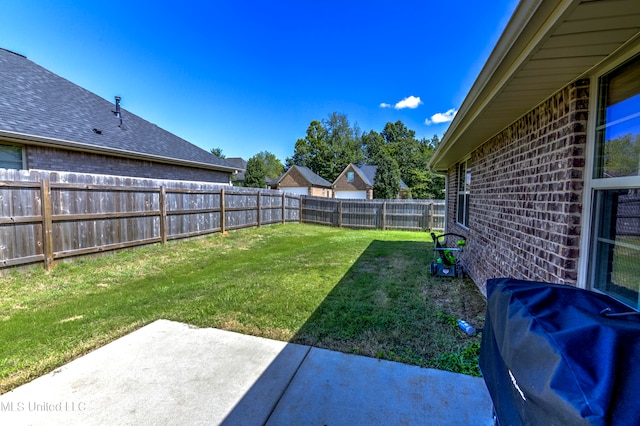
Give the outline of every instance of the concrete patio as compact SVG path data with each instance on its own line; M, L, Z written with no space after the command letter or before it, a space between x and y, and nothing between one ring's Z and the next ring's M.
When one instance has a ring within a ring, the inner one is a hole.
M433 369L429 369L212 329L197 329L181 323L159 320L12 391L0 396L0 416L3 424L20 425L205 425L218 424L241 425L359 425L391 424L416 425L492 425L490 397L482 379Z

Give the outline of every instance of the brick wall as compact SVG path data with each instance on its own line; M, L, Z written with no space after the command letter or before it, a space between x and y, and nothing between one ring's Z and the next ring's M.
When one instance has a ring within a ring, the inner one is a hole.
M470 213L468 230L456 224L457 180L455 167L448 171L448 231L461 233L469 238L462 257L463 263L469 274L482 291L486 293L486 279L494 277L509 277L575 285L577 278L585 156L589 80L579 80L561 90L471 153Z
M333 192L332 190L328 188L315 187L311 187L310 186L308 195L312 196L333 198Z
M334 183L334 187L336 190L349 191L364 191L368 189L368 184L361 178L360 174L355 172L354 168L350 164L344 172L338 177ZM354 172L354 177L353 182L348 182L347 172Z
M148 161L118 157L38 146L26 146L27 168L34 169L81 173L104 174L148 178L176 180L199 181L227 184L231 181L229 173L183 166L159 163Z
M308 187L309 183L308 182L297 169L292 167L281 180L278 186L281 187Z

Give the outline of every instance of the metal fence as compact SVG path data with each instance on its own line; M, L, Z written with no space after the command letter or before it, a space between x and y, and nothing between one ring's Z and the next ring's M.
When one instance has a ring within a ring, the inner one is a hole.
M0 268L43 262L48 270L56 260L153 243L164 243L169 240L192 237L235 229L287 222L304 222L351 228L423 230L444 228L444 202L413 200L341 200L301 196L270 190L231 187L199 182L172 181L112 176L54 172L5 170L0 169Z

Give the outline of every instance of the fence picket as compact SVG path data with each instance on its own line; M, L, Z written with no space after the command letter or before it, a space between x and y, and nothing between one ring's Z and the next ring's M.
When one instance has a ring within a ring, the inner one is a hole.
M42 262L48 270L58 259L153 243L165 243L169 240L202 235L253 226L291 222L304 222L356 228L405 229L444 228L444 201L362 200L345 200L300 196L271 190L227 187L207 183L128 178L111 176L39 171L25 172L0 169L0 239L0 268Z

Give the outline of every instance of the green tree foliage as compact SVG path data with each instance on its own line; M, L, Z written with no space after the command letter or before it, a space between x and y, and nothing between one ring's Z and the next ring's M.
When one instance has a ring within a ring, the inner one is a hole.
M430 172L427 165L440 141L437 135L430 139L417 140L414 130L408 129L402 121L388 122L380 133L373 130L363 133L357 125L350 125L346 115L334 112L322 121L313 120L310 124L304 138L296 140L293 156L286 160L286 169L294 165L305 166L324 178L332 182L344 169L349 163L375 165L380 166L385 160L392 160L399 169L400 177L407 185L412 198L421 199L444 199L445 177Z
M350 125L346 115L334 112L321 122L315 120L311 122L307 130L305 138L296 140L293 156L286 160L287 169L294 165L309 167L315 173L329 181L333 181L349 163L362 163L364 156L361 148L360 131L357 125Z
M218 147L214 148L212 148L210 152L217 157L223 159L227 157L222 153L222 149Z
M262 162L258 156L254 156L248 160L245 175L245 187L264 188L266 185L266 177Z
M640 168L640 134L627 133L626 135L607 141L604 147L605 170L615 176L621 177L626 176L638 175Z
M381 157L378 166L374 180L374 198L383 199L388 199L397 198L399 194L401 186L400 181L400 171L397 163L392 158Z
M253 157L257 158L261 162L264 173L267 180L272 180L278 177L283 173L284 169L283 165L279 159L273 154L267 151L261 151Z
M443 199L445 182L444 177L430 172L428 168L428 163L432 156L439 141L437 134L431 139L416 140L414 131L407 128L400 120L394 123L388 122L380 134L372 131L362 137L364 150L369 164L378 165L382 158L393 159L399 166L401 178L407 186L411 197L417 199Z

